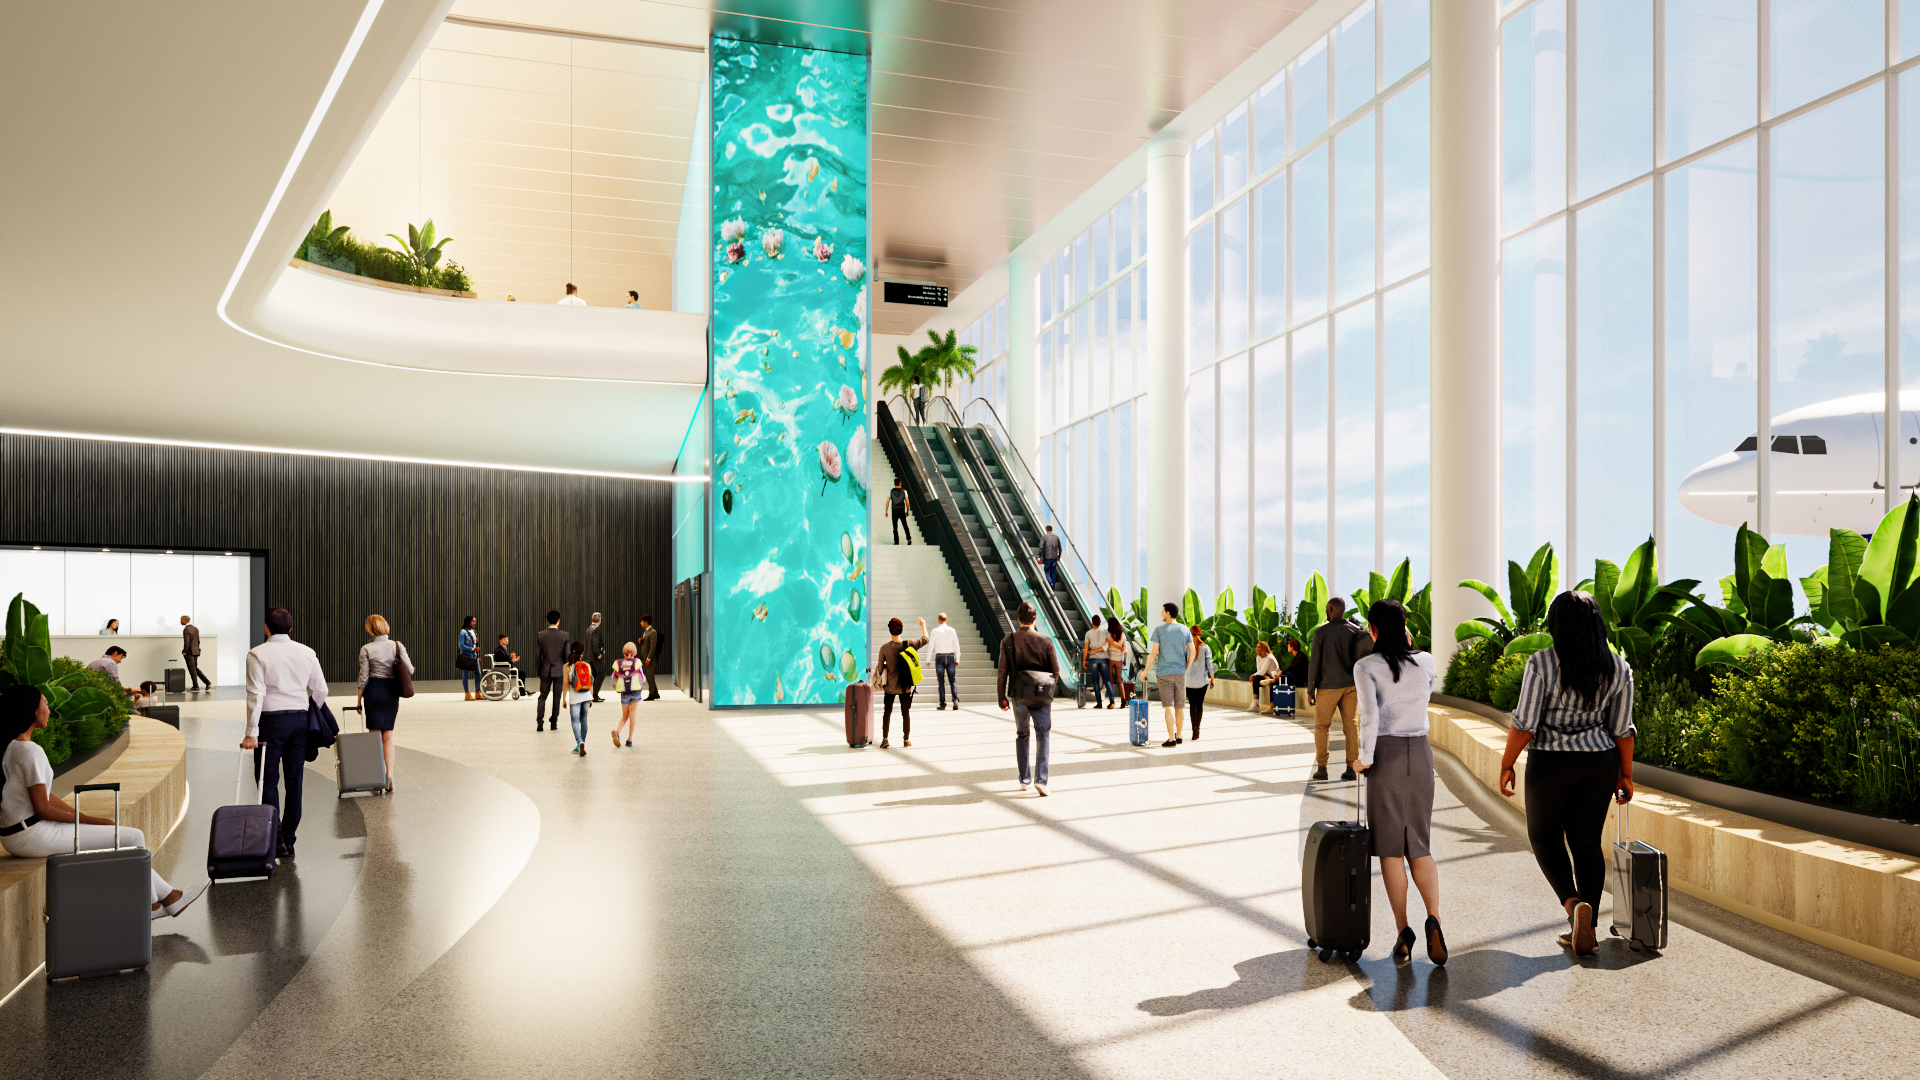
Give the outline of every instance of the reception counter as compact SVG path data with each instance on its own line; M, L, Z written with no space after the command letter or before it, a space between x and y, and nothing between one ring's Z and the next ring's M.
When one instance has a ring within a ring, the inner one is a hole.
M182 636L175 633L163 635L62 635L49 638L53 656L64 656L85 664L102 656L109 647L117 646L127 651L127 658L120 663L120 682L131 688L148 679L164 686L164 670L184 666L181 658ZM217 669L218 635L202 634L200 668L218 686L221 674Z

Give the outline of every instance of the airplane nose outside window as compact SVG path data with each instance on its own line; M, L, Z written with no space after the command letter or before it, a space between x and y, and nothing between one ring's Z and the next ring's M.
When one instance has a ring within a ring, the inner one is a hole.
M1827 453L1826 443L1823 437L1807 435L1800 437L1801 453L1810 455L1815 454L1823 455Z
M1757 450L1757 436L1749 436L1736 447L1736 452L1743 451L1753 451Z
M1797 436L1782 435L1773 437L1772 446L1773 453L1797 454L1800 452Z

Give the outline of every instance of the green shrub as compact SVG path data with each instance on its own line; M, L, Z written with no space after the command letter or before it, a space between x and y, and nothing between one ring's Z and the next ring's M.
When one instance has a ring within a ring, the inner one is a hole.
M1634 759L1699 775L1710 776L1716 774L1714 733L1700 710L1702 699L1688 682L1650 672L1645 678L1636 673L1634 715L1636 730Z
M1494 663L1489 673L1490 694L1488 703L1497 709L1510 712L1516 707L1519 699L1522 679L1529 655L1502 655Z
M1686 686L1696 698L1710 698L1714 695L1713 670L1696 668L1695 657L1702 643L1685 633L1671 630L1658 637L1646 661L1635 669L1636 682L1678 683Z
M472 280L462 266L450 259L435 267L422 267L408 254L386 247L363 243L348 233L322 234L316 229L296 251L295 257L317 265L382 281L462 292L473 292Z
M1505 644L1496 638L1482 637L1462 644L1449 662L1442 686L1442 693L1491 705L1492 689L1492 669L1501 657Z
M1752 674L1735 671L1714 675L1716 697L1699 705L1696 719L1711 732L1710 773L1733 784L1812 797L1850 800L1859 780L1848 753L1856 753L1862 737L1873 744L1896 716L1912 717L1915 700L1920 700L1920 653L1909 647L1887 645L1859 650L1791 642L1765 651L1751 661Z

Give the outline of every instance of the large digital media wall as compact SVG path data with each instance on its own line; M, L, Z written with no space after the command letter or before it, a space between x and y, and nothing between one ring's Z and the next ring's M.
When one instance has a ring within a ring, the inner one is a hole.
M868 57L717 38L712 43L712 412L713 702L721 706L835 703L865 666L870 453L865 367L868 348Z

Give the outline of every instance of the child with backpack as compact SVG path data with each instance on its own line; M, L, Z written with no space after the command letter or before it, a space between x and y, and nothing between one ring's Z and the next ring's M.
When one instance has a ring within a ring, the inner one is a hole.
M594 680L591 666L584 658L586 645L585 641L573 641L571 645L562 680L561 705L569 714L576 741L575 753L580 756L586 756L585 741L587 730L587 717L594 687Z
M922 674L917 651L928 644L927 628L923 618L919 619L920 638L912 641L903 641L901 635L905 625L897 617L888 621L890 640L880 648L874 683L883 693L882 748L887 748L891 713L896 697L901 701L903 745L910 747L910 707L912 694Z
M611 733L616 750L622 745L621 728L626 730L625 746L631 747L637 705L647 695L648 687L643 664L637 657L637 645L630 641L622 646L622 657L613 663L611 675L621 706L621 715Z

